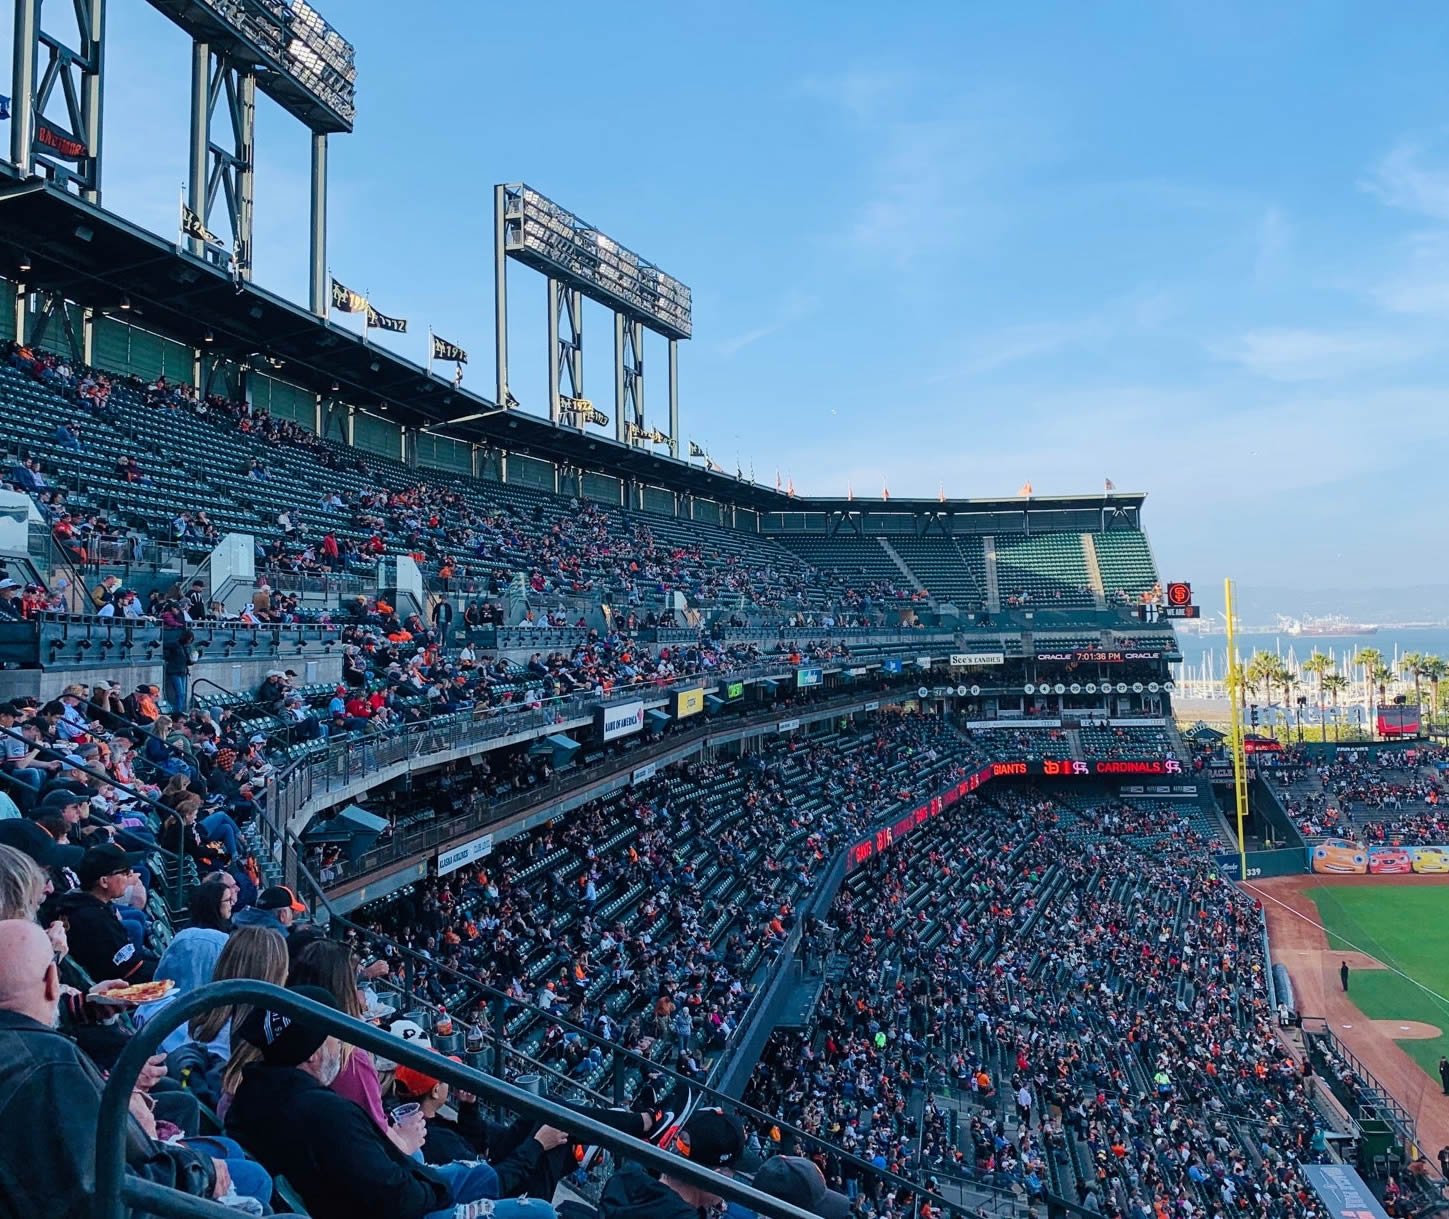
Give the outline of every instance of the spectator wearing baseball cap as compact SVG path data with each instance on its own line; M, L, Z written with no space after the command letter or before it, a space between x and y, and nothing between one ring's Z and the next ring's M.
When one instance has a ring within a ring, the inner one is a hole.
M722 1199L707 1189L664 1173L656 1180L635 1163L627 1162L607 1181L600 1199L599 1212L602 1219L698 1219L701 1210L718 1207ZM743 1129L737 1119L719 1109L697 1109L675 1136L671 1145L673 1150L692 1163L730 1175L744 1150L745 1138Z
M150 981L158 959L146 949L138 947L114 906L137 881L136 868L142 857L110 843L88 849L76 868L80 889L61 896L56 903L56 913L67 921L71 957L96 981L118 978L131 983Z
M814 1161L804 1157L788 1156L775 1156L765 1162L755 1174L751 1183L756 1189L825 1219L851 1219L851 1203L846 1195L828 1188L822 1171ZM756 1212L732 1201L726 1209L725 1219L755 1219Z
M275 1175L284 1175L300 1195L313 1219L354 1219L361 1214L379 1214L394 1219L453 1219L455 1206L485 1197L472 1188L481 1176L474 1164L429 1167L403 1149L399 1141L378 1127L362 1107L331 1089L343 1064L343 1044L316 1022L288 1017L271 1010L254 1009L236 1030L239 1037L259 1050L261 1061L247 1066L226 1119L227 1131ZM556 1219L552 1207L538 1200L494 1202L494 1219ZM325 987L295 986L295 993L336 1009L335 997Z
M263 889L258 895L254 905L236 912L232 918L236 927L259 926L276 931L286 937L297 915L307 913L307 908L289 887L279 885Z

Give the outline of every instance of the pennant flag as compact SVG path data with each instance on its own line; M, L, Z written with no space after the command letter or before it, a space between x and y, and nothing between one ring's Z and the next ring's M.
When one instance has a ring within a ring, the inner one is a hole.
M43 146L51 154L71 160L80 161L90 154L85 143L75 138L53 123L42 117L36 123L34 139L36 143Z
M853 485L848 482L847 489L847 501L853 501Z
M10 118L10 98L4 95L0 95L0 120L4 120Z
M464 364L468 362L468 356L464 349L435 335L431 335L431 359L453 361L459 364Z
M406 319L389 317L380 313L367 302L366 307L366 327L396 333L406 333L408 324Z
M224 248L224 243L206 228L198 215L183 201L181 207L181 230L184 238L198 240L207 245Z
M775 488L777 492L783 490L780 472L777 468L775 483Z
M721 474L725 473L724 469L711 459L706 458L707 469L713 472L721 473Z
M690 458L706 457L707 455L704 449L696 442L690 441L688 447L688 453Z
M1033 488L1031 482L1026 482L1019 490L1018 495L1024 497L1030 497L1033 493Z
M1104 487L1105 491L1110 492L1115 490L1115 483L1109 478L1104 479Z
M368 302L364 296L349 289L334 278L330 280L331 286L331 301L332 307L340 311L350 313L367 313L369 308Z
M742 468L737 463L736 476L737 480L743 481L745 476Z
M889 501L890 497L888 486L883 485L882 496L883 501Z
M946 502L943 483L938 486L938 501L943 503Z
M796 492L793 483L793 477L787 482L787 496L794 499Z

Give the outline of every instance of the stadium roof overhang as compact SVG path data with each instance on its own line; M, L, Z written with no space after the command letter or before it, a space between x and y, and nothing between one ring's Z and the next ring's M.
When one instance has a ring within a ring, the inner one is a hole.
M37 178L21 179L9 163L0 162L0 274L204 351L253 367L327 398L381 414L400 425L589 470L601 471L759 512L909 514L1030 510L1034 507L1072 508L1140 505L1144 496L1136 493L992 500L863 500L792 497L773 488L706 469L650 449L631 446L597 433L562 427L520 409L497 411L497 404L253 284L238 281L221 268L121 218ZM30 271L17 272L23 256Z
M783 493L599 435L562 427L519 409L491 414L497 404L377 345L253 284L236 281L222 269L137 226L39 180L21 181L7 164L0 167L0 273L175 340L239 362L255 356L254 366L310 391L383 415L399 424L473 443L492 445L585 469L599 469L742 507L774 511L791 503ZM17 272L23 255L31 265L28 273ZM122 297L129 298L130 310L121 311Z

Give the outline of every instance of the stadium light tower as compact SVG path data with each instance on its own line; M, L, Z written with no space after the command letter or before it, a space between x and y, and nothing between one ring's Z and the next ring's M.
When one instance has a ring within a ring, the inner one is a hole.
M533 189L518 182L495 187L495 305L498 402L508 400L507 263L510 257L545 275L548 285L549 403L551 421L558 425L570 416L565 403L584 399L582 380L582 300L586 297L610 309L615 314L615 438L629 444L667 443L672 457L679 454L678 342L692 335L692 300L689 288ZM668 436L645 427L643 338L646 328L668 339Z
M78 0L71 6L52 4L42 13L41 0L15 0L10 159L23 174L37 172L65 188L73 187L90 203L99 203L101 172L103 50L106 0ZM37 81L38 62L43 53L45 68Z

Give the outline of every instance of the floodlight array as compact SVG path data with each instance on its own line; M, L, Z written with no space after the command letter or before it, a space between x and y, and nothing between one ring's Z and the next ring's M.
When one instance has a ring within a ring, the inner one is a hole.
M350 125L355 120L355 95L356 73L354 48L304 0L197 0L201 5L265 53L273 66Z
M530 187L510 188L512 206L507 248L512 254L528 256L545 271L559 272L581 285L582 291L608 305L620 306L650 327L676 337L688 338L692 330L692 295L688 287Z

